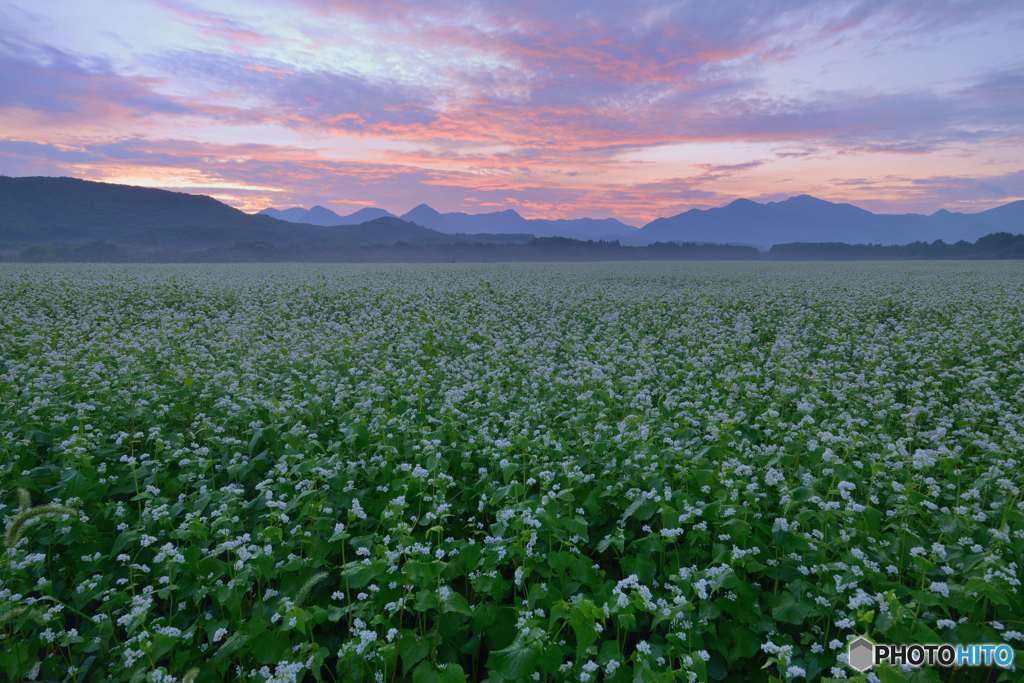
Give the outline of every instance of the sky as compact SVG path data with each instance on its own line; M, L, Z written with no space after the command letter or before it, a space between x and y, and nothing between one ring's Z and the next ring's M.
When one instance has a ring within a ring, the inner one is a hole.
M1024 197L1024 1L907 0L622 2L576 1L473 2L469 0L136 0L114 3L104 0L0 0L0 175L62 175L208 194L244 210L321 204L341 213L376 205L399 214L424 201L439 210L477 212L514 209L527 217L615 217L635 225L691 209L721 205L739 197L774 200L805 193L887 212L977 211Z

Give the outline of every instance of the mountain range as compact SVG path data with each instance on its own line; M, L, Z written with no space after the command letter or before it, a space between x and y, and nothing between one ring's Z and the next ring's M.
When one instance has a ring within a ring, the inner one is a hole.
M707 209L694 209L669 217L656 219L646 225L626 242L633 244L646 244L659 241L684 241L746 244L766 248L772 245L793 242L836 242L891 245L940 240L948 242L972 241L992 232L1024 233L1024 200L976 213L958 213L941 210L931 214L890 214L874 213L847 203L833 203L807 195L800 195L778 202L760 203L745 199L738 199L722 207Z
M637 232L634 227L612 218L604 219L583 218L579 219L526 219L514 210L474 214L458 212L442 213L425 204L421 204L401 215L401 219L445 234L526 234L538 237L562 237L591 240L625 240ZM322 206L318 205L308 209L297 207L281 210L273 208L264 209L258 213L281 220L323 226L352 225L382 217L395 215L381 208L364 208L347 215L341 215Z
M590 240L623 240L632 236L637 232L635 228L613 218L601 219L586 218L574 219L526 219L514 210L475 214L458 212L442 213L425 204L421 204L401 216L402 219L446 234L467 233L511 233L528 234L538 237L563 237Z
M458 212L442 213L423 203L401 216L403 220L446 234L526 234L538 237L562 237L587 240L616 240L629 245L646 245L659 242L684 242L752 245L766 250L774 244L835 242L890 245L905 244L917 241L972 241L984 235L1002 231L1014 233L1024 231L1024 200L976 213L958 213L942 210L929 214L892 214L874 213L847 203L834 203L808 195L798 195L782 201L761 203L746 199L738 199L724 206L708 209L692 209L673 216L657 219L638 229L615 219L526 219L513 210L475 214ZM261 213L284 219L324 225L346 225L358 222L360 215L376 217L390 214L382 209L363 209L347 217L318 206L308 210L297 208L281 212L268 208Z
M345 215L340 215L325 207L317 205L309 209L295 207L281 210L273 208L262 209L258 214L272 217L279 220L296 223L303 223L321 226L356 225L375 219L394 216L388 211L373 207L362 208L353 213Z
M450 258L497 260L507 253L509 258L581 260L584 254L618 258L681 258L682 251L629 250L633 247L669 243L746 245L762 248L799 242L801 259L820 252L816 245L831 243L895 245L922 242L970 242L990 233L1024 233L1024 200L976 213L876 214L848 204L838 204L804 195L766 204L741 199L719 208L690 211L653 221L639 230L613 219L527 220L514 211L475 214L439 212L424 204L397 218L381 209L368 208L344 217L322 207L286 209L276 213L289 218L282 221L265 212L250 215L207 196L65 178L0 176L0 258L16 258L28 249L40 253L89 255L97 259L115 252L120 260L244 259L345 260L391 259L394 249L430 248L432 261ZM923 250L875 252L861 250L837 252L843 258L871 253L883 257L924 254ZM528 251L485 249L481 245L532 245ZM1008 253L999 242L987 242L985 253ZM943 257L979 252L946 250ZM402 260L417 260L417 254L403 251ZM705 250L702 255L738 253ZM369 247L389 249L393 252L366 251ZM326 223L294 222L295 217Z

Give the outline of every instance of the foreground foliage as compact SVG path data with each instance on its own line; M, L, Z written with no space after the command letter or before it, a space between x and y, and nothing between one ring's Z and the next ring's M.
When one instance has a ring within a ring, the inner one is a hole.
M1024 391L1024 269L1019 264L687 265L420 267L9 267L0 271L0 514L6 518L6 554L0 566L0 678L76 680L644 681L846 677L845 642L861 632L886 642L1022 642ZM936 671L892 672L883 679L937 679Z

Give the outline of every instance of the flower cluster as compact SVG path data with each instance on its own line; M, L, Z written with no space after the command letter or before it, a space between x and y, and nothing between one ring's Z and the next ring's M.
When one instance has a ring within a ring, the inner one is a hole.
M5 267L0 270L0 507L6 534L0 569L0 676L6 680L267 681L338 680L733 680L846 678L845 644L862 632L888 642L1024 642L1024 467L1024 271L1015 263L906 265L674 264L463 266L257 266Z

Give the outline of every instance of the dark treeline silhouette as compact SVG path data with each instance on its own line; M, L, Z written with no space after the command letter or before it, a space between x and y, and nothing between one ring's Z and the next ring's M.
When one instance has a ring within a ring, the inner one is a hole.
M774 245L767 254L772 260L903 260L926 259L1024 259L1024 236L1001 232L987 235L974 242L959 241L950 245L940 240L932 242L915 242L904 245L885 245L830 243L791 243Z
M460 241L440 243L417 243L401 240L388 244L347 245L343 247L311 248L300 246L283 247L267 241L249 241L198 250L163 249L142 251L100 241L79 245L54 244L34 245L19 252L12 260L24 262L370 262L491 262L534 261L538 262L654 260L756 260L764 256L754 248L745 246L661 243L644 247L626 247L615 241L582 241L563 238L532 238L524 242L498 242Z
M6 259L24 262L423 262L576 261L679 260L792 261L800 260L839 261L876 260L1024 259L1024 235L994 233L971 243L917 242L900 246L833 243L797 243L776 245L765 253L748 246L686 243L659 243L638 247L624 246L616 241L584 241L565 238L531 238L525 241L503 242L462 241L440 242L416 242L400 239L387 244L352 244L314 247L302 245L282 246L268 241L254 240L202 249L175 249L141 250L104 241L95 241L78 245L54 243L30 246Z

